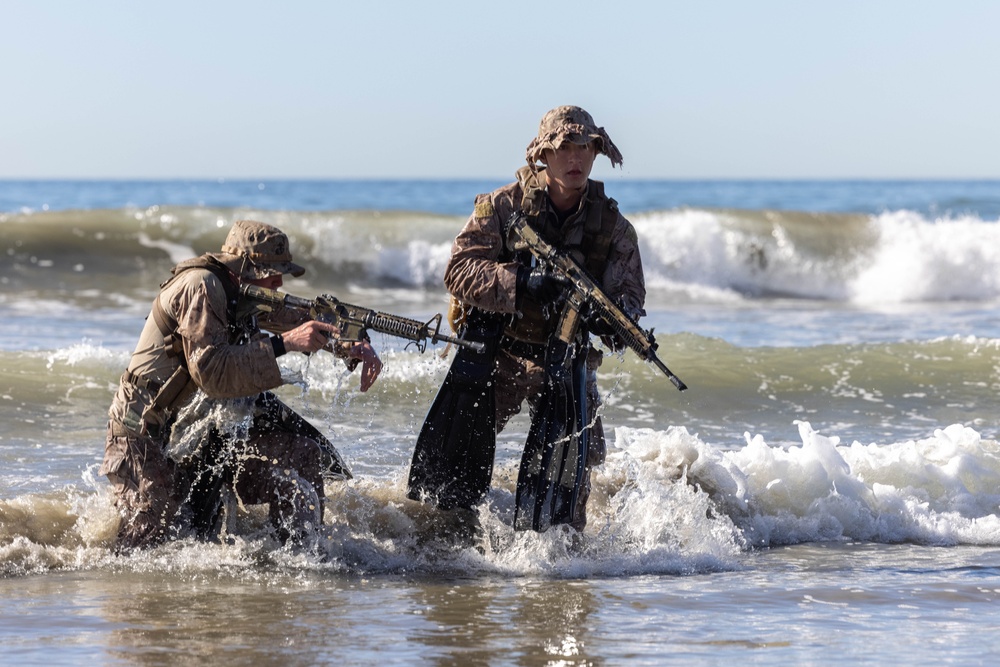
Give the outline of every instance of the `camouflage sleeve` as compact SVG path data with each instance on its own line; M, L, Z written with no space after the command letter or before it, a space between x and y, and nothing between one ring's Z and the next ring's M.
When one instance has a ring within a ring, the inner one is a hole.
M178 321L178 333L182 336L184 352L192 379L211 398L232 398L250 396L283 384L272 346L266 337L259 337L244 345L230 345L225 291L216 277L207 273L196 280L178 281L178 288L169 292L168 309Z
M620 214L612 238L612 246L603 281L607 294L619 303L628 314L636 319L645 314L644 306L646 293L643 270L636 231L630 222Z
M496 200L492 194L483 194L476 197L475 210L454 241L452 253L445 271L444 282L447 289L462 302L491 312L515 313L517 263L499 261L504 245L502 234L503 222L512 211L511 206L502 200Z

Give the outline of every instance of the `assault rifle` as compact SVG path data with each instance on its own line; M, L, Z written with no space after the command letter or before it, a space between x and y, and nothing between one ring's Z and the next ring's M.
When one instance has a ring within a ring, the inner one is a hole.
M531 227L523 213L516 213L508 223L508 234L512 234L545 266L556 271L568 280L572 287L567 296L562 321L556 335L565 342L569 343L579 320L593 322L598 321L610 328L619 339L642 359L652 363L665 374L678 390L683 391L688 388L656 355L657 346L651 330L644 330L602 291L600 287L581 265L571 256L558 250L544 239Z
M440 341L482 352L485 346L480 342L468 341L439 332L443 315L437 314L426 323L396 315L389 314L346 303L331 295L322 295L312 299L301 298L290 294L253 285L242 285L241 294L251 307L259 311L267 311L280 307L306 312L315 320L335 325L340 329L339 341L358 342L367 339L367 331L371 330L412 341L421 353L425 351L427 342L436 343Z

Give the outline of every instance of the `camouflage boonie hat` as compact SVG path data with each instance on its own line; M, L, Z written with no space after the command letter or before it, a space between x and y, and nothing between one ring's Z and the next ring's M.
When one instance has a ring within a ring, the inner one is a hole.
M221 249L223 254L222 261L239 273L242 279L249 280L260 279L287 273L295 277L303 276L305 268L293 262L287 235L272 225L252 220L238 220L233 225Z
M538 135L527 147L526 158L529 165L533 167L540 159L544 150L548 149L555 150L566 141L584 145L595 140L598 152L608 157L613 167L623 165L623 157L602 126L598 127L589 113L577 106L560 106L547 112L540 123Z

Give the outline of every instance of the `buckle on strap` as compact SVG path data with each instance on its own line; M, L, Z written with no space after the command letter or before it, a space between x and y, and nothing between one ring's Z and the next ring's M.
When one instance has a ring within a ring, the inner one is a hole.
M154 439L158 439L165 429L158 424L149 422L144 420L136 413L132 410L128 410L123 418L117 419L113 417L110 421L110 431L112 436L121 436L134 437L139 436L150 437Z
M505 334L500 337L499 347L507 351L516 356L535 360L544 358L545 355L546 345L542 343L531 343L517 339Z
M135 374L126 369L121 378L122 382L139 388L146 389L152 394L156 394L162 386L163 383L156 380Z

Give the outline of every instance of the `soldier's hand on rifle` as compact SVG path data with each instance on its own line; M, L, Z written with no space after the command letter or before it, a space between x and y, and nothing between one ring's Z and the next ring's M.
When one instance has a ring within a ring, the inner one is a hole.
M336 326L315 320L310 320L283 334L282 338L286 351L292 351L312 353L324 348L329 342L331 337L337 337L340 332Z
M362 364L361 382L360 391L365 392L372 386L379 375L382 368L382 363L374 349L368 341L357 342L352 345L348 354L349 358L360 360Z
M518 276L518 283L523 286L524 291L540 302L545 303L553 302L559 299L570 285L569 280L560 273L549 270L543 267L536 267L529 270L525 268L521 269Z
M620 351L625 345L613 328L608 322L602 319L595 319L588 323L589 327L590 333L599 337L605 346L614 351Z
M626 347L626 343L615 329L611 321L598 317L589 319L588 323L590 333L600 337L605 346L614 351L619 351ZM631 320L638 321L638 318L645 315L645 311L640 307L633 306L625 302L623 298L618 298L613 301Z

